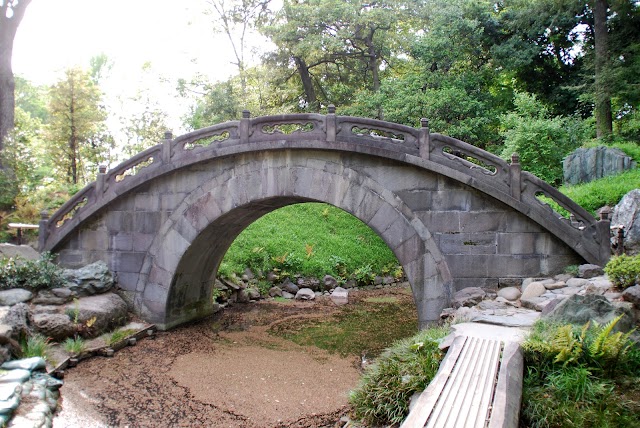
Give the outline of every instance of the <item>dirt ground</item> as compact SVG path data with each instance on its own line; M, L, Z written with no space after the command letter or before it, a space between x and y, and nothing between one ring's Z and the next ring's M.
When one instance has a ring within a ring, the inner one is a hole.
M314 347L304 347L268 334L267 330L275 324L313 317L326 317L337 309L328 298L309 302L282 302L268 301L234 306L211 318L167 332L160 332L154 338L142 340L135 346L122 349L112 358L99 357L81 362L79 366L67 371L61 391L62 397L61 409L54 419L54 427L223 427L335 427L341 416L348 413L347 394L357 383L360 375L360 357L341 358Z

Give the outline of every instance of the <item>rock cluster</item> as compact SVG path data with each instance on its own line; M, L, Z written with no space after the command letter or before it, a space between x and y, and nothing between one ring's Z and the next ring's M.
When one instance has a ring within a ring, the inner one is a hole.
M640 189L634 189L625 195L613 209L613 215L611 221L611 225L615 227L623 226L624 242L623 240L624 252L630 255L640 254ZM615 235L612 239L614 244L617 245Z
M579 267L579 277L564 274L549 278L526 278L519 287L506 287L493 292L474 287L470 287L457 291L453 298L452 307L444 310L440 316L445 319L453 317L459 321L467 321L514 327L529 327L542 316L547 318L569 323L583 324L590 320L605 323L622 314L626 314L616 327L627 332L640 318L640 285L630 287L623 292L614 288L599 266L583 265Z
M239 303L246 303L265 298L281 297L286 299L307 300L312 300L319 296L330 296L332 301L338 305L346 304L348 300L349 289L356 287L356 282L352 280L340 285L337 279L330 275L326 275L321 279L310 277L296 277L292 279L287 277L280 280L278 276L272 272L267 273L266 278L268 290L262 294L258 287L259 279L247 268L241 278L234 278L234 280L222 279L216 279L214 295L218 304L222 307L228 304ZM391 276L378 276L373 279L373 284L363 288L381 288L403 282ZM267 287L260 287L264 290Z
M44 373L45 365L45 360L39 357L25 359L6 362L1 366L0 379L0 425L10 427L48 427L52 425L53 414L56 410L59 394L59 389L63 382Z
M602 146L591 148L579 148L563 159L563 166L564 182L570 184L575 184L592 181L607 176L616 174L636 167L636 162L619 149Z

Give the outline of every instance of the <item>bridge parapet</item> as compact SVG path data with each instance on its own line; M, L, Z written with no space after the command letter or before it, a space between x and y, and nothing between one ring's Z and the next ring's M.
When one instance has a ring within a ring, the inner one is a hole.
M53 250L69 236L80 224L119 196L152 179L190 165L218 157L254 151L288 149L313 149L358 152L393 159L426 168L457 180L506 203L534 220L571 246L589 262L603 264L610 258L608 221L598 222L588 212L547 183L526 172L521 172L517 156L509 163L488 152L454 138L430 132L427 121L422 119L420 129L378 120L335 115L335 107L330 106L328 114L291 114L253 118L245 111L241 120L223 123L191 132L175 138L168 134L163 142L132 157L107 172L102 167L95 181L81 190L40 226L40 250ZM577 222L564 218L539 199L540 194L549 197L573 215Z

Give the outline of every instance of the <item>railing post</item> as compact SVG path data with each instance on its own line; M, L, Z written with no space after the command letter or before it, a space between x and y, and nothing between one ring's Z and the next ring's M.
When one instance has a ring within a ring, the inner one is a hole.
M49 218L49 214L47 210L43 210L40 214L41 218L39 222L39 226L38 247L39 251L44 251L47 237L48 233Z
M240 140L241 144L245 144L249 142L249 137L250 115L250 110L243 110L242 114L242 118L240 122L240 127L239 131L240 135Z
M612 211L609 206L603 206L598 212L600 219L596 223L596 232L599 243L599 252L600 250L599 259L600 263L603 267L607 263L611 256L611 228L610 215Z
M510 172L510 183L511 197L519 201L521 200L521 166L519 162L519 156L517 153L513 153L511 157Z
M429 128L428 119L424 118L420 119L421 126L419 138L419 153L421 158L429 160L430 154L430 132Z
M104 186L105 182L106 170L107 169L106 165L99 165L98 173L96 179L95 190L96 194L96 198L100 198L104 192Z
M335 114L336 110L335 105L332 104L328 106L328 113L326 116L326 142L336 142L336 116Z
M162 149L162 160L163 164L167 164L170 163L171 157L171 143L173 138L172 133L172 132L168 130L164 132L164 137Z

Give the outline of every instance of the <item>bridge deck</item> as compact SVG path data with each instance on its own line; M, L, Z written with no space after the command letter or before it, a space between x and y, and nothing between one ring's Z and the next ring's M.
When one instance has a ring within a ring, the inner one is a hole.
M400 428L454 428L513 427L517 426L522 384L522 358L517 342L504 342L498 338L459 335L455 337L437 374L427 388L419 397L413 409Z

